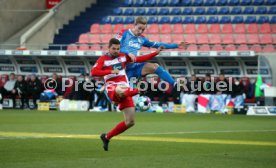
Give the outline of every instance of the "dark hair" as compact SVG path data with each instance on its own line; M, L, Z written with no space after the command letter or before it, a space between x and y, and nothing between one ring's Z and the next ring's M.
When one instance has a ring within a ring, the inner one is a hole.
M143 25L147 24L147 19L144 17L140 16L136 18L135 23L136 24L145 24Z
M108 45L109 49L113 44L120 45L120 41L119 40L115 38L111 38L109 42L109 47Z

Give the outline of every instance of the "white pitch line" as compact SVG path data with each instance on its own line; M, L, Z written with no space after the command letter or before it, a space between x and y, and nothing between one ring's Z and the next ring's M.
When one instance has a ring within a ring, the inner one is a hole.
M179 134L199 134L208 133L206 134L211 133L213 134L218 133L242 133L246 132L249 133L253 132L251 133L258 132L276 132L276 130L231 130L227 131L193 131L177 132L162 132L158 133L154 132L144 133L133 133L123 134L126 135L162 135Z

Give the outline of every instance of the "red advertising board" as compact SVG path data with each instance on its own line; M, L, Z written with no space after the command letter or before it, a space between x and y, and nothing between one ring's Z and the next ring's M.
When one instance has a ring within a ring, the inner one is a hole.
M63 0L46 0L46 7L47 9L51 9L52 8L60 2Z

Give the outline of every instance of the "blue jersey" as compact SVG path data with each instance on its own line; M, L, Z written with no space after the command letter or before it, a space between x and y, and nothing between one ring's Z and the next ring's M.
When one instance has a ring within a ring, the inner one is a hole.
M153 42L143 36L135 36L130 29L128 30L122 30L122 32L118 34L117 39L119 39L121 43L121 47L120 51L123 53L128 54L130 53L136 56L137 56L139 50L143 47L153 48L157 48L161 46L163 46L168 49L178 48L178 45L176 44L171 44L159 42Z

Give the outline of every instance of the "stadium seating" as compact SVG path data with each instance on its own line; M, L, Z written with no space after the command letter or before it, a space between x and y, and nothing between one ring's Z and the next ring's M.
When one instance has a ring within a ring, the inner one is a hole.
M172 33L171 26L170 24L164 24L161 26L160 33L164 34L167 34Z
M176 35L172 38L173 42L172 40L173 43L177 43L177 44L181 42L185 41L184 38L184 36L182 35Z
M222 43L225 44L234 44L234 39L232 34L228 34L224 35L224 36L222 40Z
M251 48L251 50L255 51L256 52L262 52L262 47L261 46L256 44L255 46L254 44Z
M240 34L242 34L246 32L245 24L236 24L235 29L234 27L234 32Z
M145 1L141 0L127 0L123 2L125 3L112 6L111 12L104 14L96 21L88 25L89 27L86 32L79 32L78 39L69 43L67 50L71 50L86 49L82 47L72 44L76 41L80 44L89 44L91 50L103 49L90 44L107 44L111 35L118 33L122 30L132 28L135 17L145 15L148 20L148 26L145 32L145 35L155 41L161 40L161 41L178 43L182 41L186 41L191 44L197 44L198 49L203 50L207 49L207 44L213 46L208 48L223 50L225 44L225 50L234 49L240 50L251 49L258 52L267 51L271 51L276 42L275 36L276 32L276 4L275 0L184 0L149 0ZM190 49L196 47L191 45Z
M173 33L177 34L181 34L184 33L183 25L181 24L177 24L173 25ZM274 27L276 28L276 26ZM275 30L276 30L276 29L275 29Z
M201 24L198 26L197 33L208 33L208 25L206 24Z
M78 41L80 43L86 44L84 43L90 43L90 38L88 34L81 34Z
M221 44L221 36L218 34L214 34L210 37L209 42L211 44Z
M187 34L192 34L196 33L196 26L193 24L187 24L184 30L184 33Z
M101 33L109 34L112 33L112 25L110 24L106 24L102 25L101 29Z
M122 24L116 24L115 26L114 24L113 33L115 34L120 32L122 32L120 31L124 29L124 25Z
M212 49L214 51L223 51L224 50L222 46L218 44L216 45L214 45Z
M201 34L203 35L199 35L197 39L197 44L208 44L209 43L209 39L207 34Z
M99 34L94 34L90 39L89 43L96 44L102 43L101 42L101 38Z
M273 42L273 40L271 34L265 34L261 36L260 40L260 44L264 44L262 45L268 44L272 44Z

